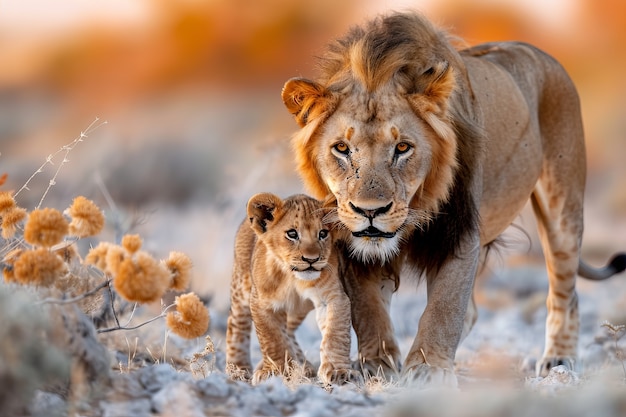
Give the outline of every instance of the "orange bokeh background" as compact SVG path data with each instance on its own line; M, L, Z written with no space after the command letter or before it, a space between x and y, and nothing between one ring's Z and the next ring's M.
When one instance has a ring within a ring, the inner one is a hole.
M43 101L54 108L54 116L20 122L18 117L3 121L6 126L0 130L3 145L37 136L41 128L51 137L77 128L95 115L116 121L121 113L132 120L132 111L181 91L201 91L208 96L266 94L277 102L281 84L292 75L313 75L314 55L321 53L327 40L342 33L346 28L380 12L412 8L421 11L471 44L484 41L513 39L530 42L548 51L564 64L580 88L590 143L614 144L621 141L618 129L611 127L622 119L626 86L622 77L626 64L626 4L616 0L580 0L547 2L531 1L460 0L426 1L338 1L323 0L310 4L281 0L147 1L138 1L132 10L121 1L85 5L80 2L65 0L55 3L55 12L48 12L49 4L40 0L25 0L22 5L4 5L0 12L0 92L0 113L7 115ZM598 156L592 146L592 164L605 165L595 159L607 157L602 151ZM276 114L275 119L285 121L285 114Z

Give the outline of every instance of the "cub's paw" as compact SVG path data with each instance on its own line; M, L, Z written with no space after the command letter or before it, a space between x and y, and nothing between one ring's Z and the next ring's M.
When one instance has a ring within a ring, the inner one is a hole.
M256 385L269 378L277 375L281 375L280 369L279 371L275 366L265 365L255 370L251 381L252 385Z
M405 369L402 374L402 383L413 388L425 389L430 388L447 388L458 389L458 381L456 375L452 369L438 367L425 364L419 364Z
M252 372L250 368L246 367L240 367L232 363L228 363L226 367L225 372L230 378L235 381L239 381L250 382L252 376Z
M565 367L569 371L577 371L576 366L576 359L569 357L545 357L537 362L535 370L537 376L545 377L549 374L551 369L557 366L561 366Z
M362 383L363 381L362 375L358 372L353 370L348 367L335 368L331 363L322 363L317 373L320 382L325 385L342 385L349 382L354 383Z

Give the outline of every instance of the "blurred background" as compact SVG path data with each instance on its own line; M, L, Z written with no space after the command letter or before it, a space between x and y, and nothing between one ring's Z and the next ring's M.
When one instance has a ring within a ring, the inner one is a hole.
M187 252L195 262L194 290L213 297L217 306L227 306L234 233L244 214L246 201L255 192L270 191L283 196L304 191L293 167L288 140L297 127L279 99L283 83L292 76L315 76L315 56L323 53L326 42L367 18L393 10L417 9L441 26L464 39L470 45L484 41L519 40L533 43L557 58L566 67L580 91L588 148L588 185L584 255L603 263L612 252L626 248L626 85L626 2L615 0L428 0L402 1L358 0L302 2L283 0L160 0L56 1L53 7L45 0L24 0L0 3L0 172L9 174L5 189L19 190L52 153L62 150L20 193L17 201L28 210L36 207L53 177L55 182L42 204L63 209L80 193L97 202L107 213L108 227L101 239L113 239L122 232L141 233L146 249L165 257L171 249ZM523 256L541 260L531 217L524 215L518 223L530 236L512 237ZM65 164L63 147L85 131L88 135L70 151ZM98 117L97 129L85 130Z

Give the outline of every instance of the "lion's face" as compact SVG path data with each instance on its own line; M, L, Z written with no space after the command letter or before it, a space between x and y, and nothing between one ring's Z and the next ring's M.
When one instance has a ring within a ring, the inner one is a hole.
M295 78L287 82L283 91L283 99L288 108L297 117L302 129L294 138L301 173L306 183L320 199L332 193L337 202L336 220L351 232L350 243L353 254L363 260L389 260L399 252L401 243L413 231L426 225L447 197L455 168L456 138L447 113L448 97L454 86L453 72L445 62L426 71L418 84L423 87L415 91L400 83L393 77L373 90L356 83L339 91L332 91L312 81Z
M264 243L270 253L278 262L287 274L301 280L311 281L319 278L323 269L327 267L332 247L332 242L329 229L323 222L324 214L320 202L308 197L300 195L283 200L273 194L265 193L253 196L248 203L248 215L252 227L257 234L258 239Z
M418 192L431 168L433 131L426 123L414 114L406 98L393 94L381 94L374 97L363 94L350 96L343 100L321 129L315 145L316 162L320 175L337 201L337 218L352 234L351 246L354 254L363 259L387 259L396 253L404 236L426 219L427 214L411 208L411 202Z

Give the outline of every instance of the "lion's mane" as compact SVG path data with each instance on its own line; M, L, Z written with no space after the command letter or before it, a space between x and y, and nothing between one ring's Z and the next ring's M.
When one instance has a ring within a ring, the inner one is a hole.
M316 161L316 134L336 108L342 97L351 93L357 85L371 92L392 80L407 97L420 97L412 102L417 115L424 118L438 135L438 140L431 142L432 166L421 188L411 201L411 208L431 214L431 220L414 231L406 245L410 253L407 259L421 270L437 269L454 253L464 235L478 229L479 215L471 185L473 177L480 170L478 165L482 130L479 124L467 73L461 56L462 52L455 49L452 39L418 14L396 14L377 18L362 27L354 27L343 37L330 44L327 51L318 61L320 74L316 81L322 88L311 90L306 95L290 98L299 105L292 112L301 128L294 136L293 142L300 174L311 191L320 199L331 193L319 173ZM431 83L423 76L444 66L445 74ZM289 100L284 103L290 108Z

